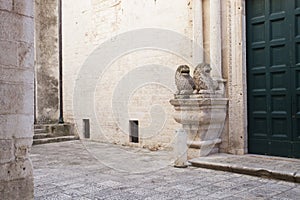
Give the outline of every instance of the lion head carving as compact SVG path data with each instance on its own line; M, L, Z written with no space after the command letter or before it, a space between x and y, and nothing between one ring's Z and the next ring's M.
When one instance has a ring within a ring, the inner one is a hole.
M210 72L212 69L209 64L205 63L200 63L202 64L198 64L195 69L194 72L193 78L197 92L198 92L201 90L207 90L214 91L217 89L218 85L212 78L210 75Z
M192 94L195 88L195 84L192 77L190 75L190 68L186 65L181 65L177 68L175 76L175 83L177 87L177 94Z

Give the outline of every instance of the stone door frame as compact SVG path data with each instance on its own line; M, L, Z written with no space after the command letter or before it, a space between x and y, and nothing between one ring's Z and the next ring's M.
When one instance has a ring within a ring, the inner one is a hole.
M223 46L222 50L223 58L223 75L227 80L227 94L229 99L227 121L227 128L226 132L229 134L223 134L223 151L228 153L241 155L248 153L248 149L247 142L248 144L247 123L247 90L246 67L246 25L245 0L228 0L226 1L222 1L222 40Z

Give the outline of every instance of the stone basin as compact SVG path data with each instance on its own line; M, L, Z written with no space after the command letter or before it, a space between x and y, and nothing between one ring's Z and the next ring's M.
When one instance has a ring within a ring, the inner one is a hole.
M188 159L190 159L208 155L219 151L219 145L221 141L220 137L224 126L226 115L227 102L227 98L223 98L222 95L213 94L200 95L175 95L175 98L170 100L170 102L174 107L175 111L173 116L176 122L182 124L182 128L186 131L187 135L188 155Z

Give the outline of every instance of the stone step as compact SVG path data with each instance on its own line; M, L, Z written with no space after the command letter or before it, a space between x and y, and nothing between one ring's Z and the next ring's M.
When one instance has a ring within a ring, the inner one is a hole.
M243 155L236 155L224 154L220 153L204 157L195 158L189 161L193 166L198 167L231 172L250 175L288 181L300 183L300 159L285 158L268 156L256 155L249 154Z
M34 129L45 129L45 126L41 124L34 124Z
M59 137L52 137L48 138L34 139L33 141L33 145L43 144L50 143L61 142L66 141L77 140L80 138L76 136L61 136Z
M35 127L34 132L34 134L45 133L49 132L45 129L41 128L37 129Z
M38 133L46 133L51 134L52 137L69 136L75 135L74 134L74 124L69 123L57 124L59 123L56 123L52 124L35 124L34 126L34 130L35 134Z
M33 137L33 139L40 139L47 138L51 137L51 135L46 133L35 133Z

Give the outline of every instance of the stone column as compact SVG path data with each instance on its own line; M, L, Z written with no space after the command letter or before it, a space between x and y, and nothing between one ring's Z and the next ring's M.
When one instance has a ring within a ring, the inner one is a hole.
M203 42L203 15L202 0L195 0L193 4L194 11L193 22L194 22L193 27L193 62L194 66L195 66L200 63L204 62L204 52L203 47L204 49Z
M33 0L0 0L0 199L10 200L21 199L33 199L33 184L32 165L28 153L32 143L33 131L33 112L34 88L33 84L34 74L34 45L33 47L34 33Z
M37 123L54 123L58 121L59 115L59 62L58 31L58 0L35 0L35 28L36 58L35 56L36 64L36 113Z
M222 77L222 56L221 51L222 51L221 30L221 4L220 0L210 0L209 6L210 8L210 64L212 68L211 74L214 79L221 79Z
M247 99L246 76L246 46L245 9L245 0L238 0L234 1L228 1L228 10L230 13L229 18L230 24L229 23L230 29L230 60L228 74L229 86L228 95L230 99L229 104L229 110L228 114L229 118L229 153L236 154L243 154L247 153L247 138L248 140L247 131Z
M247 130L247 90L246 86L247 82L246 77L246 37L245 4L245 0L225 0L221 2L223 7L222 19L223 33L222 37L223 47L223 72L224 76L227 80L227 95L229 99L228 105L227 126L227 131L223 134L221 152L242 155L246 153L248 148L247 145L248 141Z

